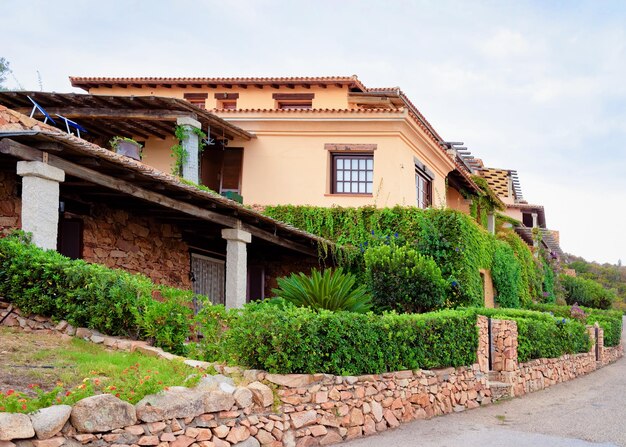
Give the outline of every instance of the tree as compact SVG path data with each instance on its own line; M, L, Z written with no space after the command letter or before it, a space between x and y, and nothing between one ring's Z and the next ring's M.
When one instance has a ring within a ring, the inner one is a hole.
M0 57L0 90L6 90L3 86L3 84L6 80L7 76L9 75L11 71L9 65L9 63L4 57Z

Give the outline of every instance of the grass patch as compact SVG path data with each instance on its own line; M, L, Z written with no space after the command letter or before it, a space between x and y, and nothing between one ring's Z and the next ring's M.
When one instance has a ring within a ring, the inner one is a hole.
M146 395L155 393L172 386L193 386L205 372L196 370L179 361L170 361L137 353L130 353L106 350L103 346L77 339L65 339L59 336L26 334L0 327L0 384L0 411L19 412L28 412L54 404L72 404L85 397L107 392L131 403L136 403Z

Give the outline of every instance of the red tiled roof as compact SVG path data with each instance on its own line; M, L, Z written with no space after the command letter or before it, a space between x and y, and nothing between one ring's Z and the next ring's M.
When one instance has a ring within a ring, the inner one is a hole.
M69 77L72 86L82 88L86 90L90 87L105 85L154 84L158 84L186 85L193 84L197 85L216 84L220 85L229 84L254 85L289 84L320 84L327 85L331 84L352 85L364 91L367 89L356 76L351 76L304 77Z
M401 108L366 108L358 109L360 108L349 109L319 108L299 109L295 108L291 109L269 109L213 109L214 112L234 114L245 113L299 113L303 114L324 113L342 113L346 114L350 113L367 114L397 113L398 114L404 113L405 109Z

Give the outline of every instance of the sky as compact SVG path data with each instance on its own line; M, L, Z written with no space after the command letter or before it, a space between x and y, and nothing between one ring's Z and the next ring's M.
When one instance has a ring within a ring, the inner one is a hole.
M8 87L61 92L73 91L67 76L303 76L356 75L368 87L400 86L446 141L461 141L488 166L518 170L524 197L529 203L545 205L548 228L559 230L564 251L598 262L626 261L626 92L626 2L603 0L581 1L501 1L240 0L170 0L44 1L2 0L0 55L10 61L14 76L6 83Z

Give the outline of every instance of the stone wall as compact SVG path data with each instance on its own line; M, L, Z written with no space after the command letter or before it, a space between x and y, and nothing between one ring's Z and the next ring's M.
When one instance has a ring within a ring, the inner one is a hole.
M0 171L0 234L6 234L13 230L21 227L21 199L17 196L18 180L18 175L14 172L4 171Z
M143 273L156 283L165 284L185 289L191 289L191 282L189 276L190 267L189 250L180 233L174 226L157 222L154 218L141 217L126 211L113 209L100 204L93 206L89 216L76 216L84 221L83 244L83 257L87 262L103 264L108 267L121 268L133 273Z
M328 445L397 427L403 422L463 411L493 402L503 396L520 396L588 373L622 356L622 346L605 349L599 336L601 360L597 362L594 348L588 353L517 363L517 325L512 321L492 320L493 356L494 371L488 371L490 350L487 318L480 316L478 320L479 343L476 363L468 367L405 371L359 376L337 376L325 374L295 374L283 375L186 360L189 366L215 367L220 375L204 377L194 389L174 387L157 395L147 396L134 406L109 395L89 397L71 407L58 405L30 415L0 413L0 447L16 447L18 440L29 439L34 447L86 446L91 447L115 446L202 447L256 447L260 445L276 447L298 447ZM32 331L58 332L73 335L117 349L135 350L169 359L177 357L139 342L104 336L84 328L73 328L65 322L54 323L46 318L23 315L7 303L0 302L0 319L2 323ZM503 388L495 379L508 381ZM590 328L590 335L595 339L595 328Z

